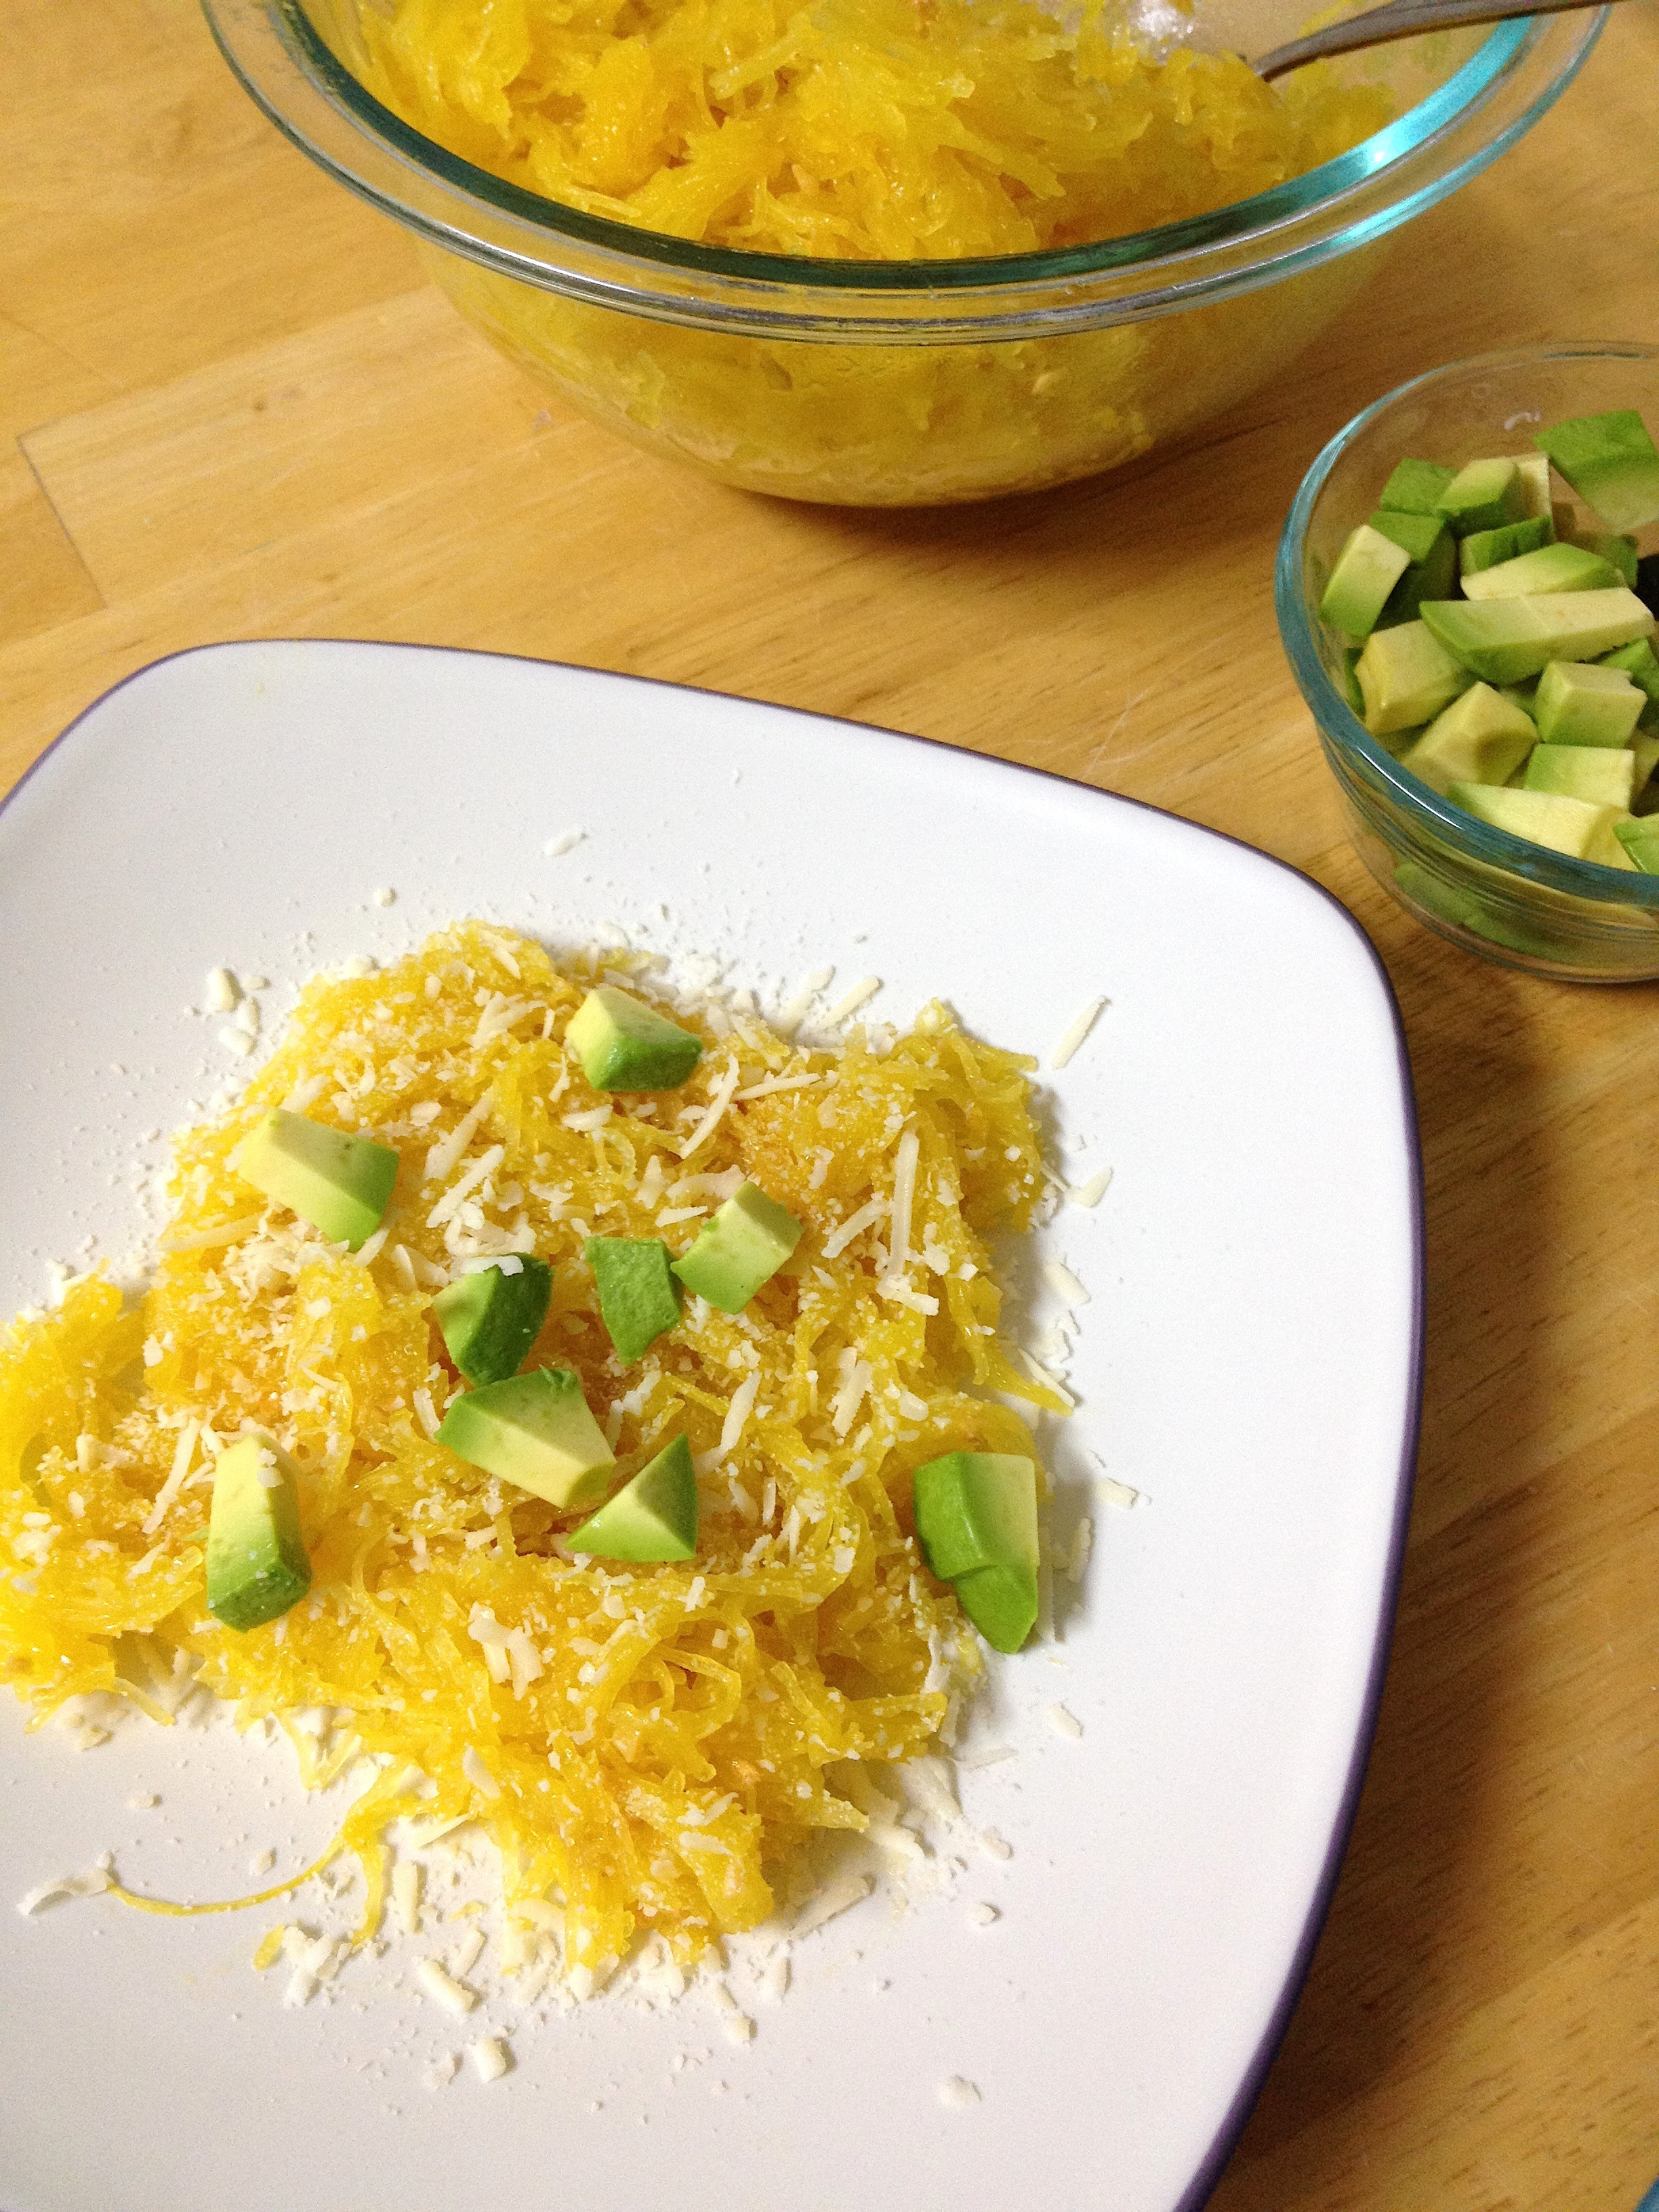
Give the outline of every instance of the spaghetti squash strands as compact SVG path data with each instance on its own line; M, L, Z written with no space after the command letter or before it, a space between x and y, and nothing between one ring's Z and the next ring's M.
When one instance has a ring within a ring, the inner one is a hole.
M600 1986L642 1936L657 1934L681 1965L772 1912L775 1885L814 1831L867 1826L841 1762L895 1764L935 1747L982 1663L949 1589L928 1577L909 1531L913 1470L950 1449L1033 1455L1024 1424L988 1389L1053 1401L1001 1349L988 1237L1026 1227L1042 1183L1025 1060L973 1040L937 1005L890 1046L805 1050L745 1013L675 1008L710 1048L686 1085L649 1101L596 1097L562 1042L599 957L556 964L533 940L463 924L385 971L313 981L273 1055L233 1109L176 1140L171 1218L149 1290L134 1305L95 1274L0 1334L0 1674L42 1717L81 1692L125 1692L164 1721L167 1707L130 1684L134 1654L287 1729L314 1785L365 1754L367 1782L332 1848L358 1855L368 1888L360 1941L381 1917L389 1825L416 1812L425 1834L472 1819L499 1846L508 1908L562 1948L562 1966L578 1991ZM693 1560L631 1568L569 1552L578 1520L456 1458L434 1436L459 1386L428 1310L436 1288L478 1261L534 1251L554 1267L553 1302L527 1364L571 1368L616 1450L618 1486L682 1432L700 1469L700 1535ZM690 1244L701 1207L653 1211L694 1152L699 1198L750 1178L804 1224L793 1255L736 1316L687 1299L680 1323L625 1370L614 1357L582 1249L590 1233ZM204 1606L205 1524L215 1455L248 1425L269 1432L294 1459L313 1588L288 1614L243 1634L221 1626ZM230 1160L265 1109L298 1095L312 1116L398 1150L400 1167L380 1248L353 1256L275 1205L256 1213ZM604 965L648 995L647 963L609 950ZM337 1747L319 1758L305 1717L331 1711ZM406 1871L396 1895L405 1923L416 1908ZM928 1297L890 1295L905 1268Z

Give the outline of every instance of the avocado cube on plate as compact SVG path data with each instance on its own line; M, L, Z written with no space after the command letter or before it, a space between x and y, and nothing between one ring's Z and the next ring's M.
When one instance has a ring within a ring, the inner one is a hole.
M206 1553L206 1594L209 1610L228 1627L244 1632L280 1616L306 1595L312 1583L312 1568L300 1528L296 1472L288 1455L268 1435L252 1431L223 1449L216 1462Z
M281 1108L270 1109L243 1140L230 1161L236 1175L318 1229L325 1238L358 1250L380 1225L390 1201L398 1168L398 1153L360 1134L349 1133Z
M459 1373L473 1384L491 1383L517 1374L542 1328L550 1297L552 1271L546 1262L531 1255L507 1255L491 1261L486 1267L464 1274L439 1294L431 1305L452 1361Z
M566 1043L580 1061L589 1086L599 1091L657 1091L677 1088L688 1079L702 1054L702 1041L636 998L606 985L590 991L566 1029Z
M589 1504L604 1493L615 1465L614 1456L586 1404L578 1376L565 1369L537 1369L473 1390L451 1401L435 1439L471 1465L538 1497L561 1510Z
M595 1279L602 1320L618 1357L626 1365L638 1360L658 1337L678 1323L680 1314L680 1290L672 1273L669 1249L661 1240L591 1237L584 1247L585 1256Z
M700 1502L694 1463L686 1436L683 1432L673 1439L568 1540L571 1551L637 1564L687 1559L696 1554Z
M738 1313L792 1255L802 1232L800 1223L752 1182L745 1182L703 1225L694 1243L672 1269L685 1287L722 1311Z

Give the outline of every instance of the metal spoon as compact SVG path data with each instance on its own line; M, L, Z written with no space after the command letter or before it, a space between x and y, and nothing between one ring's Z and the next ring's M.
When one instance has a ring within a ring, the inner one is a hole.
M1608 0L1389 0L1387 3L1276 48L1249 64L1266 82L1313 61L1433 31L1608 4Z

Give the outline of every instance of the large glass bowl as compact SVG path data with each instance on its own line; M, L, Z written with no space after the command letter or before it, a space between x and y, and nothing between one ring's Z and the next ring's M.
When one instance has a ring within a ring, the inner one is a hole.
M1282 535L1276 571L1276 606L1285 647L1344 799L1355 847L1374 876L1415 917L1453 941L1510 965L1571 981L1616 981L1659 978L1659 878L1571 859L1478 821L1406 771L1351 710L1343 689L1341 643L1318 621L1317 606L1333 562L1349 531L1369 516L1395 462L1406 456L1457 465L1479 456L1527 451L1530 430L1582 414L1634 408L1659 430L1659 351L1639 344L1551 344L1489 355L1439 369L1403 386L1360 414L1323 450L1303 483ZM1644 552L1659 542L1652 527L1638 538Z
M633 441L750 489L820 501L898 506L967 500L1038 488L1113 468L1180 438L1268 380L1349 302L1400 225L1445 197L1519 137L1557 98L1594 45L1606 14L1547 16L1403 42L1336 66L1394 91L1398 119L1337 161L1213 215L1085 247L988 259L873 264L779 257L699 246L582 214L514 187L447 153L389 113L353 75L362 0L203 0L219 46L258 103L300 148L426 242L432 273L470 322L562 398ZM1200 0L1192 20L1196 41L1261 53L1302 28L1310 0Z

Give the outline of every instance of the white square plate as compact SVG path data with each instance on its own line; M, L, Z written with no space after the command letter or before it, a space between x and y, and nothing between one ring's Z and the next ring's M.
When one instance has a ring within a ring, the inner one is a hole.
M0 1304L13 1311L90 1237L118 1256L139 1226L125 1171L237 1066L185 1008L217 962L270 975L272 1021L307 972L360 951L386 957L448 920L483 915L574 946L609 924L662 950L711 952L773 1004L820 964L884 981L872 1012L902 1022L936 993L988 1038L1045 1055L1088 1000L1111 1003L1048 1099L1071 1180L1115 1170L1098 1208L1065 1207L1045 1241L1092 1290L1072 1372L1082 1409L1043 1430L1056 1477L1079 1496L1094 1456L1150 1503L1098 1516L1094 1560L1063 1639L999 1666L988 1737L1019 1755L962 1778L968 1814L1014 1846L896 1919L877 1898L797 1947L794 1989L737 2051L697 1997L660 2016L604 2000L522 2038L505 2081L422 2090L419 2039L466 2039L349 1969L331 2003L286 2012L248 1955L279 1911L168 1923L98 1899L0 1921L0 2201L9 2212L908 2212L1196 2207L1217 2177L1295 1997L1351 1820L1386 1652L1418 1415L1420 1228L1410 1083L1388 984L1350 917L1303 877L1229 840L1104 793L890 733L581 670L413 647L300 642L215 647L151 666L90 709L0 814ZM0 1899L116 1848L124 1876L169 1894L233 1894L293 1781L222 1732L169 1738L136 1725L85 1757L55 1728L27 1736L10 1702L0 1718ZM283 1833L322 1835L331 1820L311 1806ZM1057 1703L1084 1723L1077 1740L1044 1723ZM941 2101L948 2077L975 2084L977 2103Z

